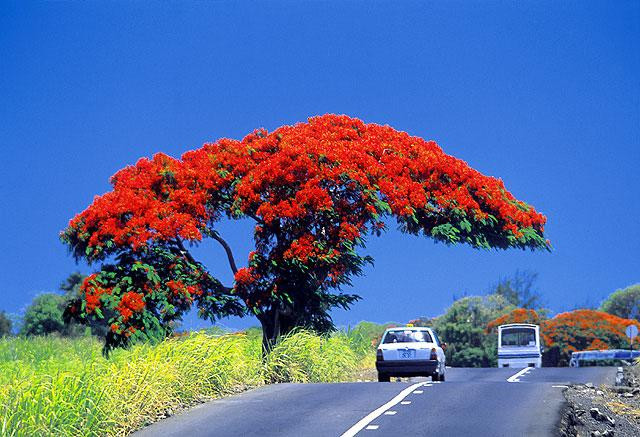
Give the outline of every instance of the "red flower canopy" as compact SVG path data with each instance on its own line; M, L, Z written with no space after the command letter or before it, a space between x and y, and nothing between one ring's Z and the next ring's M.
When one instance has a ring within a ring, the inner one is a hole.
M369 260L355 253L355 247L364 245L363 237L368 234L379 235L391 217L405 233L422 234L446 243L462 242L478 248L515 248L549 249L549 242L544 237L545 217L507 191L500 179L482 175L462 161L444 153L437 144L385 126L371 124L343 115L323 115L295 125L281 127L270 133L261 128L241 140L222 139L186 153L179 160L160 153L120 170L111 179L113 190L95 198L90 206L71 220L62 237L76 256L92 262L126 254L131 262L160 247L174 254L187 254L183 241L196 242L210 236L222 243L232 261L231 251L216 230L214 225L222 218L252 218L256 223L254 234L255 249L249 258L249 268L238 269L231 263L235 276L234 293L258 316L273 309L275 298L279 308L301 300L295 295L315 290L321 293L349 282L349 275L360 274L362 263ZM169 299L204 299L209 294L200 288L193 294L187 291L198 284L181 279L179 285L172 269L165 269L158 286ZM119 307L134 312L140 309L138 295L123 294ZM129 291L141 294L146 303L157 290L140 286ZM96 305L96 293L87 291L87 309ZM203 269L199 267L191 271L202 279Z

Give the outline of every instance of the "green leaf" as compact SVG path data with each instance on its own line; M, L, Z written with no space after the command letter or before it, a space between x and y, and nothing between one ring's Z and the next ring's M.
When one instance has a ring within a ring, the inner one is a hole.
M471 223L466 219L462 219L464 220L460 221L459 225L462 230L468 233L471 233L472 229Z
M433 238L450 243L454 243L458 242L460 238L459 235L460 231L450 223L440 225L436 226L431 230L431 234Z
M98 307L96 307L94 311L95 311L95 313L100 319L104 319L104 316L100 308Z

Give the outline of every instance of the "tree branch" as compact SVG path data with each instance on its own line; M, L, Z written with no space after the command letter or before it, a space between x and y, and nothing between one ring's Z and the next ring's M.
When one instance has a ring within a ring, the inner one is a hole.
M176 238L176 243L181 253L193 264L197 264L197 261L193 257L186 249L182 241L178 238ZM222 241L221 244L225 244L227 249L229 247L216 232L215 236L211 235L218 241ZM232 256L229 248L228 252L227 252L230 257L230 263L232 263L232 271L235 267L235 263ZM234 289L231 287L225 286L221 284L221 285L225 292L230 292ZM234 274L238 270L234 269Z
M176 237L176 243L179 248L181 253L193 264L197 264L196 260L193 257L188 251L183 244L183 243L180 238Z
M223 247L227 255L230 267L235 276L238 270L236 265L232 251L230 247L226 241L219 235L217 231L212 230L210 234L212 238L219 242Z
M260 219L257 215L250 213L243 213L247 216L253 219L260 224L263 225L265 224L264 220Z

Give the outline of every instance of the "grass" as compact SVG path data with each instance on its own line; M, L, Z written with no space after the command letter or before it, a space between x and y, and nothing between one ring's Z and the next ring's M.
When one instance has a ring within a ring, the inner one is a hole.
M339 333L329 336L320 336L301 330L284 337L263 362L261 358L261 334L254 330L247 333L212 335L202 332L167 340L157 345L137 345L128 350L116 350L108 360L101 355L101 343L93 338L68 339L53 337L0 339L0 436L71 436L124 435L171 412L206 400L223 396L267 383L280 382L332 382L350 380L361 367L371 365L375 357L369 341L353 333Z

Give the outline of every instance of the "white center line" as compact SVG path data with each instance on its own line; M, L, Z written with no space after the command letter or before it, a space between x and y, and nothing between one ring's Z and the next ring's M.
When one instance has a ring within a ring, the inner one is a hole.
M390 410L389 411L385 411L384 414L385 415L394 415L398 412Z
M424 392L421 390L417 390L412 393L416 394L421 394Z
M364 429L371 430L376 430L380 427L377 425L369 425Z
M388 402L378 408L363 418L341 435L341 437L352 437L364 428L374 420L392 407L399 403L416 389L424 385L426 383L422 382L411 385L406 388Z
M507 382L513 383L516 382L520 382L518 378L525 375L528 372L534 368L531 367L525 367L507 379Z
M407 405L411 404L411 401L403 401L399 403L402 405Z
M552 385L553 388L568 388L568 386L566 385Z

